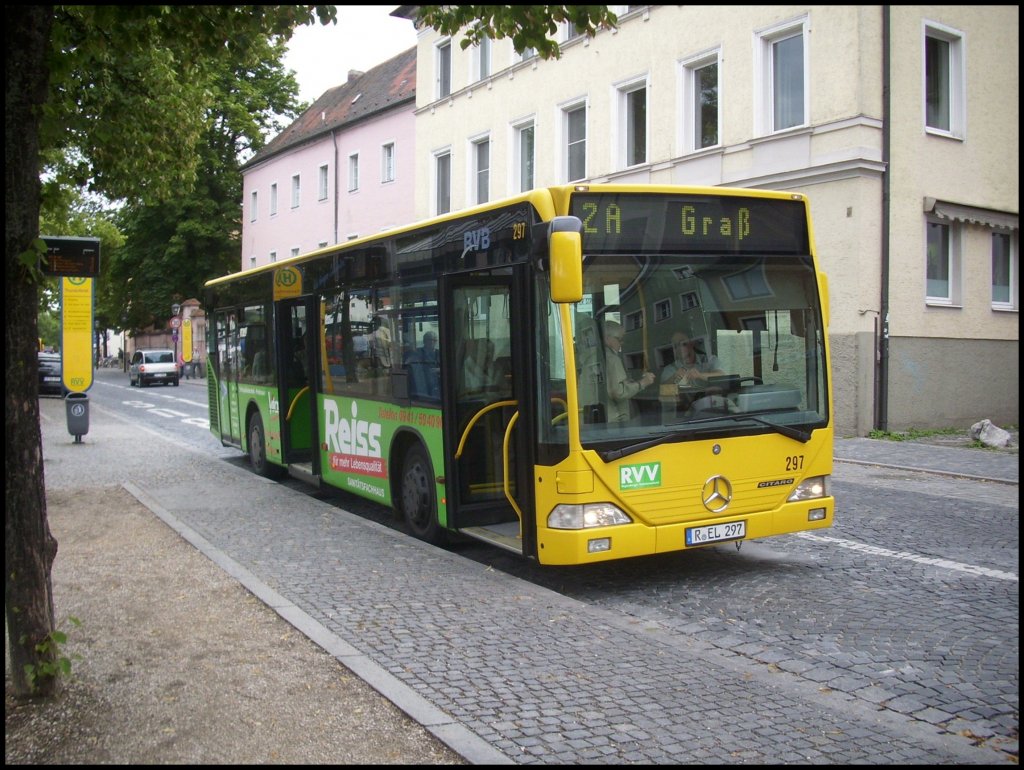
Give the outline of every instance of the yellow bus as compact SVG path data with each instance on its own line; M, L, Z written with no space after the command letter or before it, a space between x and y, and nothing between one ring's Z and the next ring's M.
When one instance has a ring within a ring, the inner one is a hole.
M413 535L436 545L458 535L483 540L543 564L572 565L742 541L832 526L834 505L830 489L833 438L826 279L816 261L808 200L801 194L730 188L597 184L540 189L207 282L210 427L217 439L248 454L254 471L270 477L288 474L393 506Z

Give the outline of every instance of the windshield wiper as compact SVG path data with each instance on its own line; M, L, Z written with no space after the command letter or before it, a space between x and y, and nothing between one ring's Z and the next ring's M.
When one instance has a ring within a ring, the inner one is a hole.
M738 414L734 415L730 414L704 418L685 423L689 426L712 422L749 420L766 426L786 437L805 443L810 440L812 433L785 425L776 424L752 415ZM598 453L606 463L662 444L683 439L696 432L688 428L641 442L636 443L614 450Z

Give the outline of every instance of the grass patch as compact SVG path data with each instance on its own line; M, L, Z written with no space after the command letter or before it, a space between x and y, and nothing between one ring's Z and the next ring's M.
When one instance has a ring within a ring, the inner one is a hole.
M890 431L872 430L868 435L869 438L895 441L903 441L914 440L939 435L967 435L965 430L958 428L949 428L925 430L912 428L907 431Z

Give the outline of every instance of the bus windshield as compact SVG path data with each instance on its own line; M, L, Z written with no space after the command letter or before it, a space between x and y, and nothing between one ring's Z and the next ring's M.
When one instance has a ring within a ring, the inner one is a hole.
M564 366L575 366L582 445L605 453L649 446L654 442L771 431L806 441L810 430L828 424L828 410L824 344L813 261L809 255L707 254L593 254L585 256L584 295L571 314L574 347ZM567 441L567 431L556 421L546 428L550 440ZM547 378L553 391L564 380L564 371L550 371ZM549 323L558 326L558 312L548 312ZM549 340L559 337L552 329Z

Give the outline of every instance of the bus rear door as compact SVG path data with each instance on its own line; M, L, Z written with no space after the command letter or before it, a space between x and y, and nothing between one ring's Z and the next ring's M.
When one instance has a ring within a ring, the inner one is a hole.
M235 310L216 311L215 318L217 401L217 414L221 441L225 444L240 447L242 431L240 420L238 398L238 385L239 345L237 315Z

